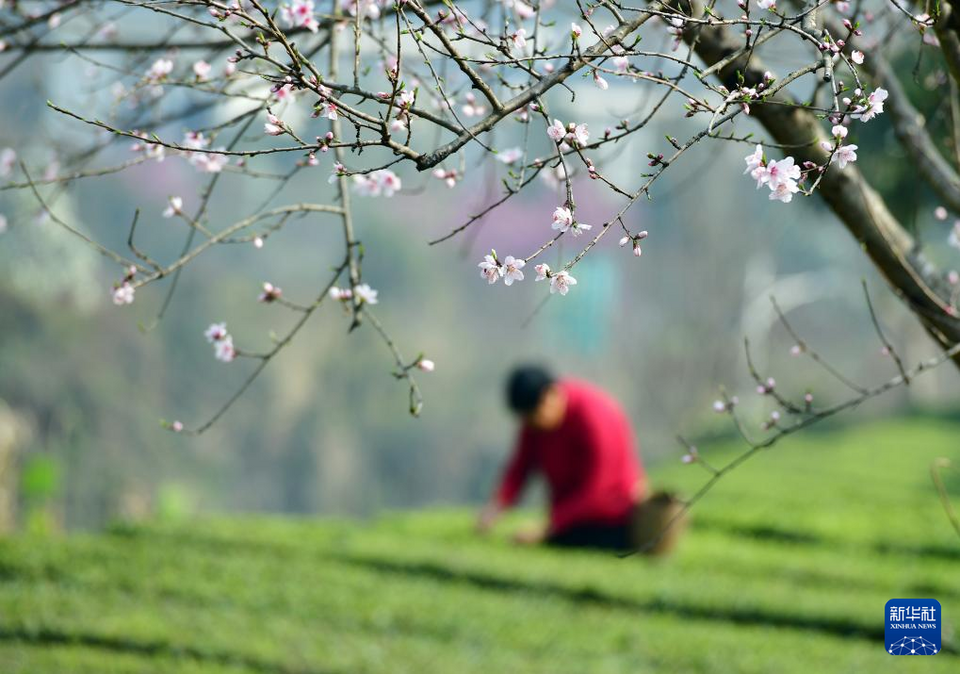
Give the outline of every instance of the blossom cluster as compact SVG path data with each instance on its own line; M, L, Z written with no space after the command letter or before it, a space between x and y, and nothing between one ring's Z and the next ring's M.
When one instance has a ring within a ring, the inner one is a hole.
M550 294L558 293L564 297L569 291L570 287L577 284L577 280L566 270L562 270L558 272L552 272L549 266L545 263L534 266L534 268L537 273L535 281L539 281L549 279L550 283Z
M384 102L393 99L394 115L390 122L390 130L395 133L405 131L409 128L411 121L410 111L416 100L416 90L402 88L396 93L384 91L378 92L377 97ZM486 111L478 106L474 108L465 106L464 111L467 116L473 116L482 114ZM467 96L468 106L472 105L475 101L473 95L468 93Z
M228 363L234 360L237 354L233 341L233 337L229 334L226 328L225 322L211 324L204 333L205 339L213 345L215 357L222 362Z
M744 172L757 181L757 188L766 185L770 190L769 199L789 203L800 188L797 182L801 180L801 168L795 164L794 158L789 156L779 161L769 161L765 158L762 146L757 144L754 152L745 158L746 168ZM850 118L868 122L884 111L884 102L888 96L888 91L878 88L865 97L860 89L855 90L856 100L846 97L842 101L848 108ZM823 150L830 153L829 164L836 163L841 170L857 160L857 144L843 144L848 134L848 127L836 122L831 130L832 141L822 141L820 144ZM808 171L818 168L813 162L805 162L804 166ZM839 122L838 118L834 117L834 121ZM819 167L821 172L825 167Z
M521 258L515 258L511 255L506 256L503 261L499 260L495 251L491 251L478 265L481 277L487 280L488 284L495 284L500 278L504 278L504 285L509 286L515 281L521 281L525 278L522 270L527 262Z
M789 203L799 190L798 182L801 177L800 167L795 165L793 157L789 156L779 161L767 161L764 155L762 146L757 145L754 152L745 158L747 167L743 173L749 173L751 177L757 181L757 188L766 185L770 190L769 199Z
M285 25L290 28L305 28L311 32L315 33L318 31L319 25L315 17L315 10L313 0L293 0L292 4L282 4L280 7L280 16Z
M585 231L590 230L593 226L577 222L571 209L566 206L559 206L554 211L552 221L552 229L560 231L564 233L570 231L574 237L578 236Z
M123 278L120 282L114 284L111 293L113 303L118 306L128 305L133 303L135 294L135 290L132 282L137 272L136 267L130 266L125 270L125 274Z
M586 124L582 123L578 124L573 122L565 125L558 119L554 119L552 124L547 129L547 133L550 138L560 145L561 151L565 152L574 147L582 147L587 144L590 135Z
M354 191L361 196L378 197L391 197L401 190L402 186L401 180L394 172L387 169L380 169L367 174L356 174L352 176ZM337 164L331 177L331 182L346 172L342 165Z
M345 302L351 300L355 297L362 303L373 305L378 303L378 291L372 288L367 284L359 284L352 288L340 288L335 286L330 288L329 293L329 297L334 300Z

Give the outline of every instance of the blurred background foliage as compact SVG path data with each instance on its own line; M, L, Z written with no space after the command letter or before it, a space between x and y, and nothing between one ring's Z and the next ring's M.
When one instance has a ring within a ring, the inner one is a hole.
M407 417L404 388L392 378L390 356L369 328L347 336L348 321L337 306L326 306L219 423L197 440L162 431L160 418L196 425L206 420L243 380L253 363L215 361L201 333L211 321L226 321L240 347L257 351L295 319L282 308L256 303L261 283L271 281L295 302L312 299L337 261L340 232L324 217L296 218L258 250L250 245L218 246L186 269L163 321L153 325L170 281L140 290L131 308L112 307L108 290L123 272L45 218L26 191L0 191L0 209L11 225L0 237L0 396L31 429L20 450L22 515L36 528L96 527L119 517L138 519L155 513L174 520L201 511L368 514L387 508L473 503L486 496L514 431L501 403L501 379L512 364L529 358L547 362L561 373L593 379L620 397L637 426L645 458L676 462L680 452L673 435L722 435L730 430L709 408L721 384L739 394L757 422L768 413L747 377L741 339L749 335L759 367L795 395L811 389L820 402L836 401L844 392L813 365L789 356L792 341L778 324L767 297L775 295L805 339L853 379L873 384L897 373L873 334L859 284L867 278L887 330L908 363L935 351L912 317L887 291L856 244L817 199L800 199L788 207L770 202L740 175L750 145L718 142L683 157L659 182L652 199L629 211L628 226L651 231L640 260L606 239L575 270L580 283L566 298L548 298L544 284L486 287L474 265L493 246L503 255L530 250L547 237L556 191L540 182L458 238L433 247L426 245L498 196L503 167L473 168L455 189L401 166L404 191L392 200L356 198L358 233L365 246L364 279L381 292L380 316L411 360L419 351L437 362L437 372L420 377L426 404L421 420ZM138 244L159 260L173 259L187 232L183 224L160 217L169 195L179 195L194 210L202 183L181 158L173 157L103 178L78 181L67 191L44 189L58 215L98 240L122 249L135 208L142 207ZM51 83L67 107L111 106L111 73L68 62L17 71L4 82L0 147L14 146L29 165L41 167L102 139L42 108ZM949 223L934 221L935 202L895 152L888 120L883 116L860 133L860 164L947 270L960 260L945 244ZM275 184L226 174L211 204L209 224L215 230L267 204L330 199L326 178L333 158L323 155L320 167L298 172L280 200L270 196ZM946 367L856 412L862 417L922 408L951 409L959 387L955 369ZM587 121L598 134L611 106L629 113L645 100L646 88L616 85L607 99L593 95L554 103L556 117ZM597 225L607 219L617 204L597 185L580 178L575 184L580 219ZM677 102L640 138L652 151L694 129ZM229 105L203 109L163 128L167 136L214 124L235 112ZM648 162L640 152L621 154L608 165L614 178L633 184ZM936 126L947 112L933 90L916 98ZM101 150L96 166L116 165L132 156L124 143ZM283 173L296 158L273 155L255 160L256 170ZM515 126L490 135L495 147L508 148L520 140ZM922 59L912 86L919 92L930 65ZM572 254L569 245L551 254L550 263ZM737 132L759 130L745 118ZM193 57L182 53L177 67L186 68ZM534 151L544 151L546 138L534 140ZM63 79L72 68L85 78Z

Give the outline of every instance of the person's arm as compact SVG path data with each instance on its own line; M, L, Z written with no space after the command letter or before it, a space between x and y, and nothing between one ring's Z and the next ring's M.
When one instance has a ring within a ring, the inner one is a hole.
M485 533L491 529L499 519L503 512L514 505L522 492L528 478L532 463L529 449L522 435L504 473L498 488L489 501L480 512L477 522L478 532Z

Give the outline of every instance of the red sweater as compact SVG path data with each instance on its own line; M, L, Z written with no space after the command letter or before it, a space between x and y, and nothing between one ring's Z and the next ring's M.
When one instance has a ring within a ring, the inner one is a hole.
M635 450L635 442L630 423L620 406L605 392L587 383L574 380L564 380L559 383L566 395L567 403L564 419L558 428L546 431L522 427L516 448L503 476L496 498L503 507L510 507L516 502L529 476L534 472L540 472L548 483L550 503L550 533L555 534L576 525L593 523L618 524L626 522L634 505L643 495L645 476Z

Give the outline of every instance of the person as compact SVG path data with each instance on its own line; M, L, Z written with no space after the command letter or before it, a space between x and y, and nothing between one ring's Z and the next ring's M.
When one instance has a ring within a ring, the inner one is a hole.
M515 369L508 378L506 392L508 406L519 419L521 426L515 449L497 489L478 517L477 528L482 533L490 531L506 509L516 504L529 478L536 472L546 479L549 495L549 525L534 530L518 532L514 538L517 543L531 544L542 542L558 546L627 550L631 545L631 525L635 506L643 499L646 486L645 474L638 454L631 424L620 406L610 395L590 383L573 379L557 379L544 367L527 365Z

